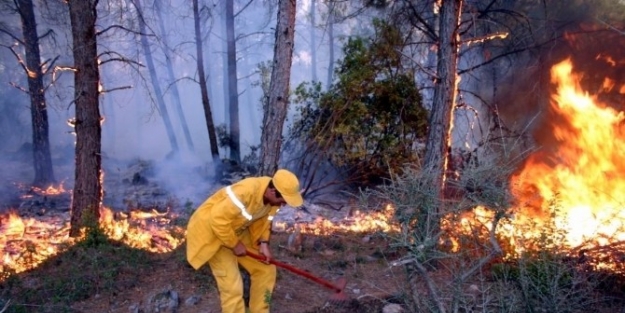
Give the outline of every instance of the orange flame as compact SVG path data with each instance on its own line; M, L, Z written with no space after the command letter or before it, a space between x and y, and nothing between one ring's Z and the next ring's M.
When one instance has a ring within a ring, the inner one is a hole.
M167 212L161 214L155 210L151 212L135 211L131 211L129 215L122 213L118 214L117 219L111 210L106 209L101 211L101 218L100 223L106 233L111 239L121 241L132 247L146 250L157 253L165 253L171 251L180 245L182 240L171 235L173 231L182 232L181 229L174 230L175 227L170 224L172 215Z
M57 195L67 192L64 188L63 183L60 183L58 187L56 187L53 185L48 186L46 189L42 189L37 187L33 187L33 191L39 194L44 195Z
M36 267L50 257L63 251L82 239L69 237L69 217L64 215L48 216L38 219L21 217L14 211L4 216L0 216L0 250L2 254L2 262L0 266L0 280L4 279L11 272L19 273ZM120 241L132 247L156 253L165 253L173 250L181 244L181 236L174 236L173 233L184 234L183 230L178 226L171 225L170 221L173 215L169 213L149 212L135 212L114 214L110 209L102 208L101 213L100 227L113 240Z
M515 207L511 208L513 218L500 221L497 230L497 237L508 258L517 256L522 252L534 249L538 243L545 248L585 257L587 263L598 269L607 269L619 273L625 273L625 267L620 265L625 257L621 247L625 245L625 195L621 192L625 186L625 162L621 161L625 153L625 114L598 100L600 95L591 95L583 91L580 82L582 77L574 72L571 60L566 60L552 67L552 82L556 88L551 100L549 121L551 129L542 131L540 139L547 138L545 145L528 158L523 168L511 177L510 185L516 201ZM442 227L451 234L442 244L447 245L450 251L458 251L461 247L460 236L476 236L483 241L494 218L494 212L482 207L478 207L454 220L444 220ZM609 91L612 82L604 82L603 91Z
M580 77L573 72L571 61L567 59L552 68L552 80L557 86L557 94L553 95L552 108L557 115L564 118L565 123L553 125L553 135L558 145L556 151L551 156L544 153L538 153L531 156L520 174L512 178L512 185L520 185L525 190L536 190L539 196L539 207L544 207L547 201L557 200L557 206L561 211L554 219L555 224L567 232L565 246L576 247L590 240L603 245L615 240L625 240L624 223L625 213L621 210L625 201L625 195L621 192L625 186L625 178L621 174L625 169L625 164L621 160L625 152L625 143L623 139L623 112L617 112L606 104L598 103L596 96L583 92L579 83ZM535 211L526 210L521 214L528 218L536 216ZM526 196L520 201L531 202Z
M298 226L302 234L327 235L334 233L338 233L351 232L355 233L374 232L398 232L400 229L399 225L393 219L395 210L389 203L383 211L369 212L362 212L357 210L351 213L349 217L334 221L321 217L317 217L313 222L307 223L299 223ZM273 227L274 231L287 231L291 228L284 222L279 222L275 221Z
M21 218L16 212L10 212L8 215L0 216L0 246L2 253L2 262L0 265L0 273L5 273L10 271L21 272L37 266L51 256L59 252L66 243L71 243L72 239L68 235L69 229L63 218L51 218L45 222L39 221L33 218ZM0 279L5 278L3 274Z

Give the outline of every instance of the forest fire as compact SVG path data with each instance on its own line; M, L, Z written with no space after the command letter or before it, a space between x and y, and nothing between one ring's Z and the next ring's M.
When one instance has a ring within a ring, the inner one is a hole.
M46 215L38 218L21 217L16 212L12 212L7 215L0 217L0 249L3 253L0 268L0 281L11 272L19 273L36 267L50 257L55 255L70 247L80 240L69 237L69 214ZM150 212L135 210L128 213L114 211L106 208L101 210L100 225L103 231L110 239L119 241L131 247L157 253L164 253L174 250L183 242L184 227L172 225L172 219L176 217L169 212L158 212L154 210ZM327 235L336 232L353 232L392 231L399 229L397 225L393 225L391 221L395 210L389 205L383 211L368 213L357 211L352 212L348 218L333 222L319 217L312 222L300 225L303 233L322 235ZM43 190L37 190L37 194L46 193L51 195L66 192L62 187ZM276 222L277 229L286 225L281 222Z
M30 198L34 196L34 195L45 196L53 196L60 195L66 192L65 188L64 190L64 185L65 184L61 183L57 186L51 185L44 189L43 189L39 187L30 187L28 193L25 194L20 197L23 199ZM21 189L26 189L26 188L22 186Z
M573 249L596 250L607 245L616 244L625 240L625 213L622 209L625 204L625 195L621 192L625 186L625 178L622 174L625 169L625 165L622 161L625 151L625 129L623 125L624 113L618 112L607 104L599 102L596 95L590 95L581 90L580 77L573 72L573 65L569 59L552 67L552 82L557 85L557 92L552 99L552 111L564 121L552 124L552 131L557 144L557 150L536 153L529 158L523 170L512 178L512 186L517 186L517 199L526 207L519 209L516 219L520 222L527 220L538 220L549 223L564 231L563 242L555 243ZM614 88L613 84L604 84L604 88Z
M620 191L625 189L625 163L620 162L625 152L624 113L616 110L584 92L575 73L571 62L567 60L552 67L552 81L558 88L551 100L551 114L555 117L550 125L555 145L542 147L528 158L524 166L509 180L517 203L512 210L514 217L502 223L498 229L499 238L507 238L511 241L501 244L512 247L513 253L524 252L530 238L540 238L546 229L554 228L559 235L550 239L554 249L593 257L596 261L589 263L599 268L615 269L615 264L625 260L625 213L622 209L625 197ZM0 249L3 253L0 268L1 280L10 272L22 272L36 267L50 257L72 246L78 240L69 237L69 217L67 213L44 216L40 218L22 217L13 212L0 217ZM135 211L123 213L102 209L100 224L107 236L135 248L157 253L172 251L182 243L184 230L181 226L172 225L173 213ZM300 230L304 234L326 235L338 232L399 232L399 225L393 222L394 208L388 204L383 210L376 212L353 212L348 217L332 220L319 217L310 222L297 224ZM487 227L494 214L479 206L468 216L460 220L460 225L467 230L475 220ZM44 189L31 189L30 194L51 196L68 192L61 186ZM276 221L273 230L289 231L289 226L286 222ZM603 84L605 89L625 90L625 86L617 86L610 80Z
M82 239L69 237L69 214L61 214L49 215L39 218L20 217L16 212L11 212L7 215L0 217L0 249L2 253L2 262L0 266L0 280L12 272L19 273L36 267L50 257L67 249ZM181 238L172 234L184 232L179 227L171 225L171 214L155 212L144 212L116 213L104 207L101 211L100 224L104 233L111 239L119 241L131 247L145 250L156 253L163 253L171 251L181 244Z
M590 95L582 90L579 75L575 74L571 60L566 60L554 66L551 71L552 82L557 88L551 100L550 131L544 131L543 136L553 136L550 141L529 157L521 170L511 177L510 184L516 203L512 211L514 218L501 224L498 230L499 238L507 238L511 241L501 244L510 246L514 251L507 251L508 256L536 248L532 244L542 240L542 247L568 253L599 269L608 269L616 272L625 273L620 265L625 258L625 210L625 195L621 192L625 187L625 164L622 160L625 153L624 112L618 112L607 104L599 102L597 95ZM469 219L480 220L486 227L494 214L478 207ZM624 88L604 83L603 88Z
M369 212L353 211L348 217L333 221L319 216L313 222L299 223L297 225L301 233L306 234L320 235L320 236L343 232L361 233L372 232L399 232L400 226L392 220L396 210L391 205L387 205L382 211ZM285 222L275 222L273 228L278 231L288 231L291 227Z
M565 61L552 68L552 81L558 85L557 94L553 96L552 109L566 122L553 125L553 134L558 143L557 150L531 155L522 172L512 178L512 185L519 185L523 193L518 195L521 202L532 207L544 208L551 200L558 212L553 221L558 227L566 231L566 240L562 244L572 248L591 241L601 245L625 240L624 226L625 214L622 210L625 200L625 195L621 192L625 186L625 178L622 174L625 169L625 165L622 161L625 151L625 129L622 124L624 114L596 101L596 97L584 93L580 86L578 76L573 73L571 61ZM538 217L549 218L545 214L539 215L534 209L521 210L520 215L530 218ZM527 198L528 191L535 191L540 195L539 199Z

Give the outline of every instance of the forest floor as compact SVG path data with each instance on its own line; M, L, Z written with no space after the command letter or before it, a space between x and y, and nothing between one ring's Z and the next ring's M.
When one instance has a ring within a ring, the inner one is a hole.
M316 250L309 247L301 253L294 254L278 247L285 245L288 238L282 234L274 235L273 248L277 260L307 271L327 281L332 282L341 277L348 279L344 292L347 297L345 302L328 303L334 291L285 270L279 268L277 283L271 301L272 313L319 312L381 312L383 306L391 300L396 292L401 289L397 282L403 281L401 268L391 269L385 260L378 257L380 240L376 240L363 244L358 238L337 236L316 241ZM128 304L149 303L155 291L171 289L178 292L182 303L176 312L220 312L218 292L207 266L196 272L185 261L183 247L172 253L162 256L134 288L127 289L123 292L102 296L73 304L72 307L83 312L116 312L114 307L118 307L120 313L128 309ZM197 305L187 300L196 297Z
M116 312L145 313L166 312L189 313L220 313L219 294L207 265L196 271L189 266L185 258L184 230L187 220L183 218L171 220L173 238L181 241L173 250L163 253L155 253L144 249L134 248L96 232L77 244L64 246L61 253L48 256L42 263L31 269L17 274L6 268L6 249L12 247L10 232L6 231L7 220L4 211L0 216L0 250L5 254L0 266L0 313L27 312L58 313L99 313ZM395 247L391 233L341 232L335 231L325 235L302 234L297 245L293 245L293 233L276 231L272 236L271 245L275 260L300 268L331 283L344 278L347 283L343 291L347 300L338 303L329 301L336 292L279 267L276 287L270 301L272 313L391 313L408 312L407 280L404 267L392 265L408 253ZM492 269L486 267L475 281L468 283L464 300L469 301L463 312L511 313L522 312L556 312L539 308L550 301L541 299L536 307L528 306L514 281L503 282L494 278ZM575 293L555 295L553 299L563 300L560 312L587 312L604 313L625 313L625 284L602 286L603 290L579 297L579 292L557 282L556 286ZM126 203L128 198L121 195L122 190L136 199L153 198L157 195L167 198L156 186L143 183L139 186L125 186L120 181L144 181L146 171L142 168L128 179L121 170L118 181L113 181L117 188L108 188L108 196ZM16 198L21 192L19 181L24 184L29 180L28 165L11 165L20 171L0 177L3 189L0 195L0 209L15 209ZM459 290L453 283L455 273L462 268L444 265L428 273L442 289ZM21 205L31 217L68 216L67 208L60 212L41 210L40 201L30 201L28 206ZM22 240L23 251L19 253L19 261L26 264L46 249L29 241ZM47 197L45 204L54 203L60 208L67 206L67 199ZM427 297L426 282L418 279L414 287L420 289L419 294ZM197 184L188 184L192 192L200 189ZM113 171L109 169L108 179L114 178ZM441 299L448 300L448 295L442 294ZM589 302L577 303L578 298ZM157 201L157 206L168 201Z
M0 285L2 289L0 297L5 303L10 300L9 312L174 312L183 313L188 312L215 313L220 312L218 290L207 265L196 272L186 263L184 244L171 252L160 254L130 248L108 240L98 240L72 247L63 253L49 259L35 269L12 276ZM391 267L388 258L391 254L385 238L349 234L324 237L305 237L301 252L293 253L282 248L288 241L288 234L278 233L273 236L272 247L275 259L304 270L329 282L333 282L342 277L348 281L344 291L346 300L337 302L330 301L335 292L312 281L279 268L276 288L270 302L273 313L372 312L382 312L384 307L395 308L402 302L400 296L405 281L402 267Z
M156 253L132 247L98 233L77 244L54 243L63 251L45 258L42 263L27 271L13 274L4 259L0 264L0 312L85 312L130 312L134 313L173 312L220 313L218 290L207 265L196 271L189 266L185 258L184 229L187 220L183 218L171 221L177 227L172 236L182 241L174 250L164 253ZM276 287L270 302L273 313L322 313L381 312L385 306L387 312L398 312L405 281L403 268L390 266L391 262L400 256L383 233L333 233L322 236L303 234L295 252L289 242L291 233L277 232L272 235L271 247L276 260L296 267L332 283L343 277L347 282L344 292L348 300L337 303L329 302L335 291L279 267ZM0 205L0 250L6 253L18 244L12 237L13 231L7 230L8 212L15 209L24 218L40 220L59 217L68 218L69 194L41 196L25 201L23 195L34 196L27 186L32 174L31 165L23 162L28 158L25 152L24 157L14 156L1 161L9 171L1 178ZM169 206L167 193L155 184L156 179L149 165L141 162L124 167L105 163L105 189L108 202L132 205L156 199L154 206ZM22 239L19 263L28 263L45 254L45 245ZM71 190L71 164L66 163L62 171L57 170L57 179L67 177L65 189ZM190 189L206 194L201 185L194 182L176 185L183 191ZM67 231L59 227L55 232Z

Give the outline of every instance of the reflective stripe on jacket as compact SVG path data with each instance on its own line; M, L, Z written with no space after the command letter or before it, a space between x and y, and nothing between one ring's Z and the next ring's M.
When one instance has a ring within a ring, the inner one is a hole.
M196 270L209 260L222 245L232 249L239 240L239 235L248 228L253 243L269 239L271 222L269 216L274 216L279 207L263 204L263 195L272 177L256 177L244 179L232 185L222 188L201 204L191 217L188 224L186 237L187 251L187 260Z

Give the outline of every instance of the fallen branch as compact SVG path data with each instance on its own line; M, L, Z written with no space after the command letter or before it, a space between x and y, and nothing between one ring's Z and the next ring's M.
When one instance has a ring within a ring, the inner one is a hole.
M5 312L8 308L10 304L11 300L8 300L5 304L3 308L1 310L0 308L0 313L1 313Z

